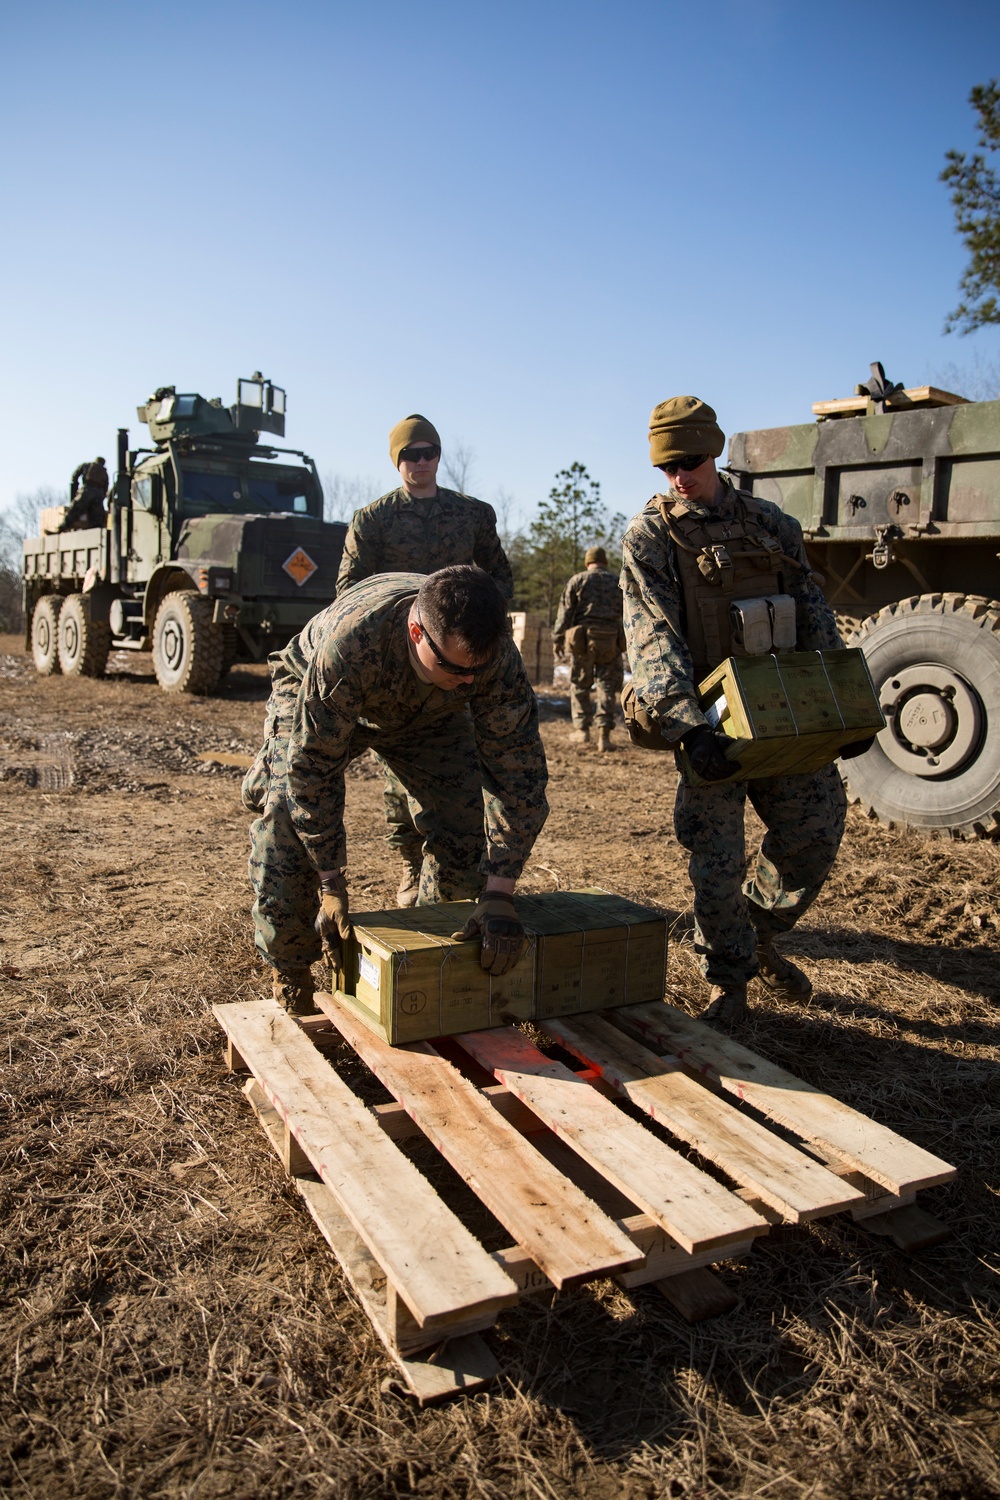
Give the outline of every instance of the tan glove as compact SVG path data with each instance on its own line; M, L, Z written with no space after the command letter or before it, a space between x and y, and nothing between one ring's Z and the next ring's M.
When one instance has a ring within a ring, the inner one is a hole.
M343 960L343 942L353 935L349 916L348 887L343 873L337 872L324 877L321 882L321 903L315 922L315 928L322 940L324 956L332 964L341 965Z
M484 890L480 896L475 910L461 931L451 934L454 940L467 940L481 936L480 962L483 969L496 976L504 975L517 963L527 944L527 935L516 913L513 897L505 893Z

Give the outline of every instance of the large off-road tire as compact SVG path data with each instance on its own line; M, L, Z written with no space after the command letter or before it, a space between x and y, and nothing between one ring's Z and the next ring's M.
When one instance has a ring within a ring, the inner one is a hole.
M61 672L58 653L58 625L59 615L64 601L63 596L51 594L42 596L35 605L32 617L32 654L36 671L41 675L55 675Z
M153 631L152 656L155 674L163 691L196 694L210 693L218 684L223 656L223 628L212 621L213 603L196 591L174 591L165 596L157 611Z
M67 676L99 677L104 675L111 643L110 625L106 622L91 619L88 604L83 594L72 594L67 597L59 614L58 633L58 657L62 673Z
M938 830L959 837L988 837L1000 827L1000 603L965 594L928 594L899 601L864 621L849 643L864 651L887 723L870 752L843 763L851 798L884 823L927 831Z

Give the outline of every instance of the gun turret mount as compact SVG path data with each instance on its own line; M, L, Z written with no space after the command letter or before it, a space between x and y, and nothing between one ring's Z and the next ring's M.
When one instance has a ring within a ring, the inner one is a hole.
M174 386L159 387L144 405L137 407L138 418L148 426L153 441L160 447L173 440L197 441L201 439L227 442L242 447L250 447L256 444L262 432L285 436L286 392L256 371L251 377L238 379L236 402L229 408L224 407L220 398L207 399L196 393L178 393Z

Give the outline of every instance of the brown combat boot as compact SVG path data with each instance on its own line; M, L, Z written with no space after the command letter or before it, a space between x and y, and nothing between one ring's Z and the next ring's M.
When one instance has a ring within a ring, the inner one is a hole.
M422 867L422 857L404 856L405 864L405 870L396 894L397 908L409 908L414 907L418 904L419 889Z
M575 731L572 738L572 741L576 748L581 749L590 745L591 741L590 731L589 726Z
M747 992L746 985L730 984L712 986L709 1005L699 1018L705 1024L721 1031L727 1030L745 1019L748 1014Z
M611 742L611 730L607 727L603 727L599 729L598 748L599 752L607 752L612 749Z
M314 1002L314 984L311 970L306 967L300 968L274 971L272 981L272 998L291 1015L306 1015L314 1013L316 1008Z
M799 967L776 951L772 940L759 943L756 954L759 965L758 979L775 994L788 999L806 999L812 994L813 986L809 978Z

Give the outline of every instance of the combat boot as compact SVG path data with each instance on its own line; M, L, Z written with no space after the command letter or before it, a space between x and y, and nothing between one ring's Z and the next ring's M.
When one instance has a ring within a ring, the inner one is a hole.
M727 1030L745 1019L748 1014L747 992L745 984L713 985L710 995L710 1003L699 1018L705 1024L721 1031Z
M756 950L759 967L757 978L772 992L779 996L790 999L806 999L813 993L812 983L802 969L776 951L772 940L760 942Z
M314 1013L316 1008L314 1002L314 984L310 967L274 971L272 981L272 998L291 1015L306 1015Z
M422 867L422 856L414 856L404 855L405 869L396 894L397 908L409 908L414 907L418 904L419 889Z
M590 727L585 727L575 731L573 737L573 744L579 749L589 746L591 742Z
M598 748L599 752L607 752L611 750L611 730L607 727L603 727L599 729Z

